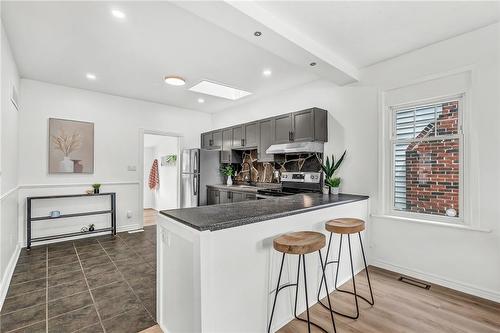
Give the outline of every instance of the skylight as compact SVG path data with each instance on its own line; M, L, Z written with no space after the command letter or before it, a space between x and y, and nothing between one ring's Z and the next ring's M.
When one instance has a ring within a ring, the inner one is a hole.
M220 84L215 83L207 81L202 81L189 89L189 90L200 93L214 96L231 100L237 100L246 96L251 95L251 93L243 90L241 90Z

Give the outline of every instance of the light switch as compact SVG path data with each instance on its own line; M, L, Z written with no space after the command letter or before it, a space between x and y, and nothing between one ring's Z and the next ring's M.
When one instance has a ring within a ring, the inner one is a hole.
M136 166L134 165L128 165L128 171L136 171Z

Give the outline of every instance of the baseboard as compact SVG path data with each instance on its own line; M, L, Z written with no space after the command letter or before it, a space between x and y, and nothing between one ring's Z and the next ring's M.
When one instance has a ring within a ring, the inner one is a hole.
M121 226L117 227L117 232L124 232L131 231L135 230L142 229L139 224L133 224L129 225Z
M482 288L465 283L450 279L437 275L389 263L382 260L375 259L371 261L370 265L378 267L412 277L428 282L432 283L468 294L500 303L500 292L495 291Z
M2 308L3 304L5 300L12 276L14 272L21 250L21 246L18 244L15 249L14 252L11 257L7 266L4 274L1 281L0 288L0 311Z

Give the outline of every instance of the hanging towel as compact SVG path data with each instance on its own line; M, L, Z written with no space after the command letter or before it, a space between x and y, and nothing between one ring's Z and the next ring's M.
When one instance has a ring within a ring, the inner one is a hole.
M159 178L158 165L158 161L156 158L153 162L150 172L149 179L149 188L152 190L157 188L159 184Z

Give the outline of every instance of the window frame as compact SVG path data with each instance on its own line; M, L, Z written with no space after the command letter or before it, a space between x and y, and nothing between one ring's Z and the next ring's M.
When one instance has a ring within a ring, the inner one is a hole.
M468 208L464 196L466 189L466 184L464 177L466 167L465 162L465 143L464 126L465 92L462 93L450 95L387 106L387 110L390 118L388 136L386 139L386 150L389 154L387 160L390 164L388 196L386 211L390 215L398 217L428 221L439 222L456 225L466 225ZM442 215L412 212L396 209L395 204L395 178L396 168L394 148L396 143L409 142L425 142L434 141L449 140L458 138L459 144L459 217L450 217ZM430 138L420 139L415 138L411 139L396 139L396 112L402 109L450 102L458 100L458 134L435 136Z

